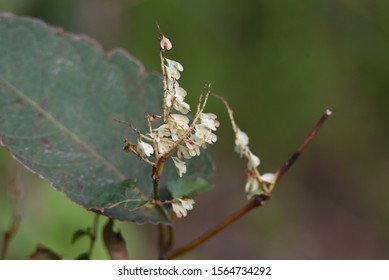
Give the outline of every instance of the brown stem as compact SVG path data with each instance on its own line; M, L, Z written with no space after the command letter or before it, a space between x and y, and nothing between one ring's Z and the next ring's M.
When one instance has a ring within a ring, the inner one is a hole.
M21 217L19 216L14 216L14 218L11 226L4 234L3 240L1 248L0 256L0 260L4 260L6 257L7 250L10 243L12 239L15 235L18 230L21 221Z
M12 184L10 188L10 192L12 201L12 210L13 218L12 223L8 230L5 231L3 235L3 240L0 249L0 260L5 259L7 254L8 246L9 248L10 243L16 234L19 228L22 219L21 217L19 205L22 194L21 176L22 168L18 163L15 168L15 176Z
M318 132L325 122L331 115L332 113L331 111L327 109L316 124L312 130L301 145L298 148L296 152L292 154L292 155L278 171L276 180L278 181L289 169L304 151L309 143L311 142L314 137Z
M163 157L159 157L161 158L157 159L154 165L152 173L153 186L154 200L156 206L162 217L164 217L167 221L171 221L169 215L160 200L159 193L159 185L160 177L163 171L164 166L166 159ZM166 259L166 252L172 248L173 244L174 234L173 228L170 224L169 226L159 224L158 229L158 233L159 255L159 259ZM166 229L168 234L168 237L166 237Z
M260 195L256 195L244 206L236 212L231 215L225 220L207 232L202 235L191 242L177 249L172 251L167 254L168 259L172 259L189 251L197 247L212 237L217 234L228 226L255 208L263 205L265 201L270 199L269 195L262 194Z

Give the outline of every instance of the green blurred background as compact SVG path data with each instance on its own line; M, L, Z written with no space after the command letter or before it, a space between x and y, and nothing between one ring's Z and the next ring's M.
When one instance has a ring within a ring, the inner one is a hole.
M389 113L389 0L307 0L293 1L251 0L243 1L221 0L110 0L0 0L0 10L40 18L52 25L59 26L68 31L87 34L100 42L106 50L123 47L144 63L147 70L159 71L158 47L156 37L156 20L174 45L169 57L182 63L185 69L180 83L189 93L188 98L193 107L204 81L212 82L213 91L225 96L233 107L238 125L250 135L250 147L262 159L261 172L275 171L290 155L302 141L325 109L331 108L333 115L303 156L277 186L273 198L264 208L254 211L202 246L184 257L198 259L389 259ZM25 260L39 242L71 259L88 248L86 239L74 245L69 244L73 231L92 225L93 214L72 203L42 180L24 170L21 175L23 190L18 196L19 210L22 216L21 226L10 246L7 258ZM177 245L193 239L244 203L245 165L233 151L233 133L225 110L218 101L212 100L207 109L216 113L222 124L218 132L219 141L211 150L218 167L212 181L217 185L217 189L196 199L196 205L187 218L177 222ZM137 259L156 258L156 236L154 226L119 223L128 243L130 257ZM4 232L10 225L12 218L12 192L10 186L17 167L5 149L0 148L0 232ZM104 260L107 256L100 239L93 258Z

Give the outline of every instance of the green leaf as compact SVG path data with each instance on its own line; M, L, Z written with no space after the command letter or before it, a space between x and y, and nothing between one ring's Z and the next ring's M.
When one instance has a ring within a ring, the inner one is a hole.
M129 121L142 131L148 131L144 117L145 113L161 114L161 101L163 88L160 76L146 73L141 64L123 50L114 50L106 54L96 42L84 36L69 34L58 28L53 28L38 20L18 17L8 14L0 14L0 144L7 147L13 156L27 168L50 181L53 187L62 192L74 202L84 207L101 213L115 219L134 221L138 223L167 223L155 208L142 206L144 197L149 197L152 191L151 168L132 155L123 152L123 139L134 136L126 126L115 121L116 119ZM187 178L207 177L212 170L212 164L205 150L201 156L189 163ZM166 186L178 179L173 164L167 163L160 183L161 193L167 193ZM126 186L128 177L136 181L136 187L130 189ZM136 201L125 201L134 197ZM113 199L112 205L106 199Z
M89 228L85 230L80 229L74 232L72 237L71 244L73 244L80 239L85 236L90 236L90 230Z
M173 182L172 183L168 185L168 189L170 192L173 198L193 197L201 193L212 189L214 186L210 184L205 180L201 178L198 178L194 180L181 180Z

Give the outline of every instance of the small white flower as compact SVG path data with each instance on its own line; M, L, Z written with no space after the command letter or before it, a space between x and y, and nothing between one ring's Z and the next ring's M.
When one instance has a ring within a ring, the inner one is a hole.
M189 149L189 153L192 157L197 156L201 155L200 154L200 148L201 147L197 146L193 149Z
M203 138L198 137L196 134L191 134L189 138L191 142L193 142L196 146L201 147L205 145L205 139Z
M180 218L187 215L187 211L182 207L181 203L177 202L173 202L172 205L172 209L176 214L178 218Z
M266 173L261 176L261 180L266 183L272 184L275 183L276 178L274 174L272 173Z
M173 80L178 80L180 77L180 72L184 71L183 70L183 66L178 62L165 58L167 65L165 66L166 72L168 79Z
M200 147L205 144L203 142L199 143L199 144L192 140L192 139L194 135L191 135L189 139L185 139L184 141L189 153L191 157L198 156L200 155Z
M235 151L242 156L243 155L244 151L248 149L249 138L247 134L238 128L235 137Z
M217 127L219 127L220 124L219 121L216 120L217 116L215 114L211 113L201 113L200 116L201 124L202 124L209 129L215 131Z
M199 125L195 125L196 130L195 134L198 138L202 139L202 141L207 143L212 144L217 141L217 136L209 129L206 126L202 124L197 124Z
M193 208L193 204L195 204L194 200L192 199L187 198L185 199L179 199L179 200L184 208L187 210L192 210Z
M177 99L182 100L184 99L187 94L187 92L183 88L179 86L179 83L175 80L167 80L167 89L169 93L173 96L176 96Z
M183 158L188 159L192 158L192 155L190 153L188 148L182 145L178 145L177 150L177 154L178 158L180 158L185 157Z
M171 114L168 121L171 134L173 141L177 141L180 137L184 135L185 133L189 128L189 120L186 116L178 114Z
M174 80L168 80L167 85L168 85L168 89L165 101L167 107L169 108L173 106L175 110L179 111L184 114L187 114L190 110L190 106L185 101L184 103L184 98L187 94L185 90L179 86L178 82Z
M260 185L258 179L256 177L252 176L248 176L245 187L245 191L248 193L251 193L258 189Z
M175 103L174 101L174 109L184 114L187 114L190 110L190 105L187 103L183 101L178 101L177 98Z
M195 204L194 200L192 199L179 199L172 202L172 208L178 218L185 217L187 214L187 210L192 210L193 208L193 204Z
M175 83L177 83L176 92L176 96L181 97L183 100L187 94L186 90L181 87L180 88L177 82Z
M185 115L175 114L171 114L170 117L169 123L171 123L176 126L180 128L180 129L187 130L189 129L189 121L188 117L184 116Z
M171 157L175 165L177 171L180 177L182 177L182 175L186 173L187 169L186 164L185 162L176 157Z
M140 139L138 139L138 143L137 150L141 155L146 155L148 157L152 154L154 153L153 147L149 144L144 142Z
M165 154L173 147L174 143L175 142L171 139L169 138L159 138L158 141L156 141L158 152L161 154Z
M159 127L153 130L156 132L156 137L162 138L165 137L169 137L170 135L169 125L165 124L164 124Z
M191 139L185 139L184 142L187 148L190 149L195 149L197 146L198 148L198 146L195 141L194 141Z
M215 143L217 140L217 135L213 133L210 130L209 133L206 135L205 140L206 143L211 144Z
M248 168L251 169L256 168L260 163L260 159L250 151L249 152L249 156L250 160L248 162Z

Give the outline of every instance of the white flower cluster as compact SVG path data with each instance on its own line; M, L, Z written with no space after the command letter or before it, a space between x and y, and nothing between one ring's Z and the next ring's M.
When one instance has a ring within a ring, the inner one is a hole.
M191 121L187 115L190 111L190 105L184 101L187 93L178 83L184 67L178 62L164 57L163 52L172 49L171 41L164 36L160 42L161 54L161 63L163 75L164 90L163 105L163 122L158 128L152 128L150 118L148 119L149 125L149 133L145 134L138 133L139 137L137 143L135 152L141 160L155 167L160 163L160 159L164 160L171 158L180 177L187 172L187 167L184 159L191 159L192 157L200 155L200 148L206 148L206 144L212 144L217 141L217 137L214 133L219 125L216 114L203 112L210 91L204 94L202 91L196 113ZM188 210L192 209L194 201L190 199L176 199L172 202L172 208L178 217L186 216ZM154 154L154 160L149 159Z
M235 151L242 157L244 154L248 161L247 168L247 175L248 175L245 187L245 190L248 194L250 196L256 192L261 187L261 183L270 184L274 184L276 179L274 173L268 173L260 175L257 169L260 163L260 159L250 151L249 146L248 148L249 139L248 135L237 127L235 137Z
M191 124L187 115L190 110L189 104L184 101L187 92L179 85L178 81L184 68L180 63L161 56L164 72L164 83L165 87L164 98L164 123L157 128L152 130L147 136L151 137L151 142L155 143L156 149L158 154L163 156L170 155L173 161L180 177L187 172L186 164L181 158L188 159L200 155L200 148L206 148L206 143L212 144L217 140L217 136L213 133L219 125L216 114L209 113L197 112ZM138 139L138 152L143 156L149 157L153 152L153 146ZM165 36L161 41L161 50L164 46L168 46L171 50L172 45ZM174 114L173 110L180 112Z

